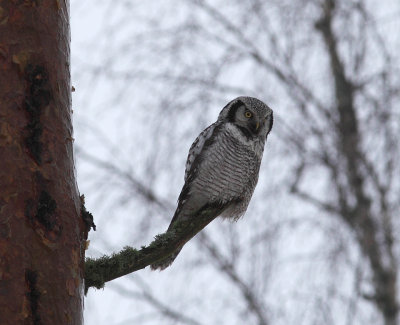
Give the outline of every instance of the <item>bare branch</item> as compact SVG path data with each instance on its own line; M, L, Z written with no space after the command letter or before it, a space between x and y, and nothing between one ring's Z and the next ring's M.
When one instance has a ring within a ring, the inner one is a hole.
M359 128L354 101L354 85L346 75L344 64L338 53L338 42L332 28L336 4L336 0L325 0L322 9L322 16L315 25L323 37L330 60L332 74L334 81L337 104L336 109L340 118L337 128L339 137L338 147L346 164L346 175L349 186L357 200L357 205L341 216L354 229L362 251L368 258L372 269L375 292L373 299L383 315L386 325L393 325L397 323L398 307L396 288L397 272L394 268L385 266L382 253L386 251L386 257L390 260L390 264L393 265L392 239L391 230L385 230L387 246L382 250L378 240L378 228L371 209L371 200L365 192L366 179L360 169L362 165L366 166L376 183L380 186L375 172L372 165L368 164L361 149ZM385 222L389 222L388 215Z
M161 199L149 188L143 184L138 180L129 172L123 170L109 161L104 161L82 150L78 147L76 150L78 155L82 158L96 166L101 168L116 175L125 181L128 180L131 187L135 189L137 193L141 195L145 200L155 205L164 210L168 210L171 209L171 205L167 202Z
M135 283L139 284L142 288L141 292L137 292L126 288L123 286L113 282L112 286L116 291L129 297L136 297L141 300L145 300L146 301L164 316L172 320L180 322L184 324L191 325L201 325L202 323L193 318L188 316L184 314L179 310L174 309L169 305L163 302L150 292L150 288L144 287L141 281L135 281Z
M234 266L226 260L218 250L216 245L212 244L211 239L204 233L199 234L199 238L202 245L207 251L221 270L234 284L240 291L248 305L248 307L257 317L259 325L268 325L269 323L265 315L265 308L262 303L255 295L253 289L248 286L238 274L234 268Z

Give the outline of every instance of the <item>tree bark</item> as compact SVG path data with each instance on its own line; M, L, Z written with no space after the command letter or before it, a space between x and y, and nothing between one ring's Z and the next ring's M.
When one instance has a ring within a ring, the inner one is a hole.
M81 205L75 178L73 158L71 112L69 1L32 0L0 1L0 206L0 324L82 324L83 290L83 270L86 230L81 214Z

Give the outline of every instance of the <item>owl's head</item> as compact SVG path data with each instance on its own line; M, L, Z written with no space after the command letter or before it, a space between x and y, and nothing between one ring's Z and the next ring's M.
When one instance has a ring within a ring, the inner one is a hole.
M230 102L224 107L219 116L218 120L232 123L248 138L255 138L260 137L266 138L272 128L273 122L273 111L263 102L255 98L242 96L235 99Z

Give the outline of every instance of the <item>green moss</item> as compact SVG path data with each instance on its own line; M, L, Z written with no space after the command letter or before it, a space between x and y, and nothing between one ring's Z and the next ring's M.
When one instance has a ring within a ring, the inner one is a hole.
M127 246L122 249L119 253L115 253L110 256L103 256L97 259L87 258L85 267L86 273L86 292L90 286L98 288L104 287L104 283L125 275L136 271L163 259L181 247L209 223L218 214L212 213L205 209L194 218L190 218L176 222L173 225L167 232L157 235L151 243L147 246L142 246L140 250Z

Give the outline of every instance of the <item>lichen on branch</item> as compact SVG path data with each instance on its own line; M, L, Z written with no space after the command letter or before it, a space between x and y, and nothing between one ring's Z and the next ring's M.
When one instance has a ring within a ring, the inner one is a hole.
M153 241L147 246L142 246L140 250L127 246L122 250L109 256L105 255L97 259L91 258L87 258L85 264L85 295L90 287L94 287L99 289L104 287L105 283L112 280L139 270L165 258L184 245L216 217L219 213L215 210L215 206L208 209L203 209L202 212L194 217L179 221L169 230L162 234L157 235Z

